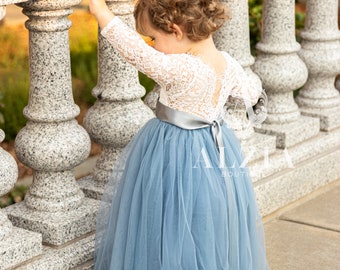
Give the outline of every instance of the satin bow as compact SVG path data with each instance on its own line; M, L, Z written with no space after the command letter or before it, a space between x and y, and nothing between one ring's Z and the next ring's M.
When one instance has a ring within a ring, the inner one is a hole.
M223 149L223 143L222 130L221 126L224 124L222 119L215 120L211 122L198 116L185 112L176 110L169 107L163 104L158 100L156 108L156 114L157 118L161 120L172 124L181 128L190 130L204 128L210 126L214 142L218 150Z

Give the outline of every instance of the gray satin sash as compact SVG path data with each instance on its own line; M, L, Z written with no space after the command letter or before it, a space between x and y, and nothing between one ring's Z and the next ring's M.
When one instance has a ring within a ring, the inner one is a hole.
M158 101L156 108L156 114L157 118L161 120L172 124L181 128L190 130L204 128L210 126L214 142L219 152L221 147L223 147L222 132L221 124L223 126L223 119L215 120L211 122L192 114L186 112L178 111L167 106Z

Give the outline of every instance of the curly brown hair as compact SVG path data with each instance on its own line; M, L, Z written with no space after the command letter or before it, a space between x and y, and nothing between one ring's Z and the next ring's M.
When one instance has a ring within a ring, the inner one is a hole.
M173 24L179 25L186 33L188 38L193 41L199 41L207 38L221 27L226 20L230 18L230 12L225 5L218 0L138 0L135 6L134 15L136 23L136 28L138 32L145 35L145 31L143 27L143 22L145 22L144 16L147 15L152 25L155 29L160 29L167 33L173 33Z

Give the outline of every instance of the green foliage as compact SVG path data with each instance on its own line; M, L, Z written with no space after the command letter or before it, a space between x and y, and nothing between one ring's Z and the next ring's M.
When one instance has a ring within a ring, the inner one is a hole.
M139 81L141 85L145 87L146 92L145 96L143 98L154 88L155 84L155 82L151 79L149 78L144 74L140 72L139 73Z
M94 103L95 99L91 94L92 89L94 88L97 82L97 43L98 37L97 28L97 24L92 16L86 11L82 12L78 11L77 13L72 15L70 19L73 20L73 25L70 29L70 46L71 66L71 70L73 82L73 92L75 103L83 107L89 107Z
M249 9L249 19L250 39L251 50L255 55L255 44L259 42L261 37L262 17L262 0L250 0L248 1Z
M95 43L90 50L86 51L76 50L78 51L71 51L71 55L73 86L73 91L74 99L76 104L82 104L86 106L90 106L94 103L95 99L91 94L92 89L95 87L97 80L97 48Z
M23 39L26 30L22 27L18 27L10 31L4 27L0 27L0 45L1 43L0 52L1 57L0 60L0 93L1 97L0 104L0 128L4 130L6 134L6 140L13 140L20 129L24 126L26 121L22 113L24 106L26 106L28 99L29 84L28 65L28 56L27 47L17 46Z
M6 134L6 141L14 140L16 135L25 124L26 120L23 115L23 110L26 105L28 101L29 83L29 77L26 70L26 72L22 70L21 72L16 71L14 72L5 72L0 75L1 79L0 86L1 91L3 95L2 104L3 104L0 108L0 113L2 113L4 117L4 121L0 124L0 128L4 130Z
M296 29L296 38L298 42L301 42L301 37L300 34L302 29L303 31L305 20L305 13L300 11L296 11L295 15Z
M28 189L28 187L23 185L16 185L9 193L1 197L0 198L0 208L3 208L9 205L19 202L23 200L26 193Z
M2 93L0 91L0 109L4 107L4 103L2 103L3 97ZM3 125L4 123L4 117L1 111L0 114L0 125Z

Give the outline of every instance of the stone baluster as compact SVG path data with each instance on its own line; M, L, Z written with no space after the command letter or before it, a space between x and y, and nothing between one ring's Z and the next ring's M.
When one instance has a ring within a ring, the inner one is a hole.
M0 147L0 180L1 178L0 187L0 196L6 195L14 185L17 179L18 175L18 168L16 163L14 159L10 154L6 152ZM6 214L0 209L0 229L1 227L0 236L0 242L10 234L13 228L12 224L8 219ZM0 128L0 144L4 140L5 136L4 132Z
M296 42L295 35L295 31L294 0L264 0L263 7L263 26L261 40L256 46L258 54L256 61L253 67L254 72L258 74L261 79L264 89L266 89L268 97L268 114L265 123L259 128L254 128L258 132L275 135L277 139L276 144L278 148L285 148L296 144L316 135L319 129L319 123L314 119L309 117L301 116L298 107L293 98L293 91L303 86L307 79L308 71L302 60L298 57L297 53L300 49L300 45Z
M39 255L42 251L42 239L41 234L27 231L13 226L7 216L6 212L0 209L0 269L8 269L33 257ZM0 196L4 195L11 190L17 180L18 174L18 168L16 162L12 156L0 147ZM0 21L6 16L6 5L15 3L24 2L19 0L15 1L11 0L0 0ZM5 134L0 128L0 143L4 140ZM25 253L21 251L25 249Z
M10 154L6 152L0 147L0 161L1 159L0 168L0 180L1 178L0 187L0 196L6 195L14 185L17 179L18 175L18 168L16 163L14 159ZM11 223L0 208L0 225L1 229L0 234L0 241L7 237L12 231L13 227ZM4 132L0 128L0 144L4 140L5 136Z
M59 245L91 231L95 228L95 218L98 202L94 200L85 199L83 193L77 184L73 172L74 168L88 157L90 150L90 139L87 133L77 122L75 118L79 113L79 107L74 104L72 93L68 30L72 23L66 17L72 13L72 6L79 4L80 0L55 1L51 0L38 0L19 4L23 8L23 13L29 17L26 26L29 32L30 88L29 104L24 108L24 114L28 121L26 125L18 134L15 141L15 148L16 154L20 161L34 170L33 177L33 182L23 202L10 206L9 217L14 225L41 233L44 242L55 245Z
M321 130L328 131L340 126L340 119L339 115L340 105L340 95L335 86L335 81L336 77L340 72L340 32L338 26L338 0L328 0L324 1L314 0L306 0L306 14L305 29L301 32L302 42L302 49L298 54L306 64L309 72L309 76L307 82L300 91L296 101L300 107L301 113L306 115L320 118L320 126Z
M115 162L121 151L128 143L137 132L148 120L154 116L153 112L142 102L141 97L145 94L145 90L139 83L137 70L132 66L124 61L104 37L99 34L98 41L99 68L97 86L93 89L92 93L97 99L94 105L90 108L85 117L84 122L84 126L93 140L102 146L102 152L95 166L92 176L83 179L80 184L86 195L95 198L99 198L107 181ZM133 9L133 0L123 0L113 1L111 0L106 2L113 12L130 26L134 28Z
M249 78L250 82L255 85L254 89L257 89L260 94L262 90L262 84L258 76L250 68L255 62L254 58L251 54L250 48L249 27L248 2L247 0L224 0L231 12L231 19L225 23L223 27L214 35L214 41L218 49L229 52L228 53L240 62ZM275 139L276 138L254 133L254 129L247 117L245 106L237 105L230 99L226 105L227 107L227 112L226 117L229 125L234 129L237 136L240 139L244 153L251 159L256 159L262 155L264 147L269 147L269 152L275 151ZM256 151L253 150L255 146Z
M8 218L6 213L0 209L0 269L6 269L40 254L42 250L41 234L30 232L14 227ZM17 180L18 174L18 168L14 158L0 147L0 196L4 195L11 190ZM6 5L15 3L14 1L0 0L0 21L6 16ZM4 140L5 134L0 128L0 143ZM26 253L21 253L22 249L26 249ZM17 3L23 1L16 1Z
M4 210L0 210L0 269L6 269L40 254L42 250L41 234L27 231L13 226ZM14 158L0 147L0 196L6 195L14 185L18 176L18 168ZM5 137L4 133L0 128L0 144ZM27 252L22 252L23 249Z

